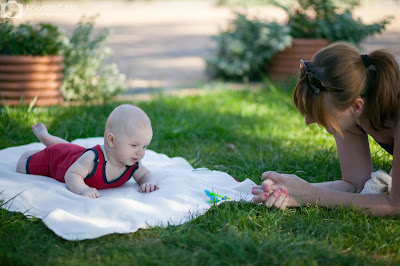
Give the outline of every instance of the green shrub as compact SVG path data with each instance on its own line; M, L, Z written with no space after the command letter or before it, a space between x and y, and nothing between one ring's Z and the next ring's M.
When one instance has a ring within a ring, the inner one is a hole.
M109 30L103 30L94 36L93 32L95 17L90 18L82 18L75 29L71 37L69 37L56 26L49 24L41 24L34 26L28 24L14 25L11 20L0 20L0 55L31 55L35 56L56 55L60 55L64 56L64 78L61 90L65 99L81 101L101 100L105 101L122 92L125 88L125 76L119 72L117 65L113 63L106 63L111 56L111 50L104 45L109 34Z
M68 37L55 26L54 25L42 23L36 26L33 26L29 24L21 24L16 26L8 20L0 20L0 55L34 55L38 56L53 55L58 55L62 53L68 42Z
M354 18L352 14L354 7L358 5L360 1L355 1L349 2L343 9L336 6L332 0L297 0L298 4L290 7L287 7L275 2L276 5L282 8L286 11L289 18L288 26L291 28L291 35L295 38L322 38L330 40L331 42L340 41L346 41L358 45L367 37L383 31L386 25L390 23L392 17L385 18L375 23L369 24L365 24L358 18Z
M256 19L250 20L243 14L237 14L237 18L231 22L227 30L214 37L217 43L217 48L213 56L206 59L207 67L207 74L212 78L230 79L257 80L261 78L265 72L264 66L271 60L276 53L291 45L292 38L325 38L332 42L339 41L346 41L358 45L368 36L382 32L391 21L393 17L387 17L375 23L365 24L359 19L354 18L352 14L353 8L359 4L359 0L343 1L344 8L338 8L333 0L304 0L292 1L288 7L273 0L264 1L272 2L286 11L289 19L285 25L281 25L275 22L262 22Z
M111 50L104 46L110 31L105 29L93 36L94 23L95 17L86 19L82 18L75 29L70 39L69 45L64 52L65 76L62 88L64 97L68 100L77 100L88 101L98 99L105 101L110 98L122 92L125 88L124 84L125 76L119 72L115 63L107 64L106 62L112 55Z
M250 20L243 14L237 13L237 17L232 22L229 28L224 32L217 36L213 37L217 44L217 50L215 55L206 59L207 65L207 74L213 78L257 80L262 77L265 63L272 59L274 54L284 49L290 45L292 40L289 27L275 22L263 22L256 19Z

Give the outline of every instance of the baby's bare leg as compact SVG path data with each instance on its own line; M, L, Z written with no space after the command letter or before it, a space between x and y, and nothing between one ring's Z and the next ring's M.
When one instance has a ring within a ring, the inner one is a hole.
M18 173L22 173L26 174L26 166L27 160L29 157L37 152L41 151L39 150L31 150L22 154L18 161L16 168L16 170Z
M48 133L46 126L42 123L39 123L31 127L34 133L37 137L44 145L49 146L53 144L60 143L67 143L69 142L63 139L52 135Z

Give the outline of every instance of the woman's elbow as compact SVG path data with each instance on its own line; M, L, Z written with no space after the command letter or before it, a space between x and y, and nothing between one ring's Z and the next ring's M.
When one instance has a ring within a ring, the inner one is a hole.
M394 195L394 193L392 192L388 195L387 200L388 198L389 211L388 215L400 215L400 196L398 195Z
M371 177L365 178L350 178L342 177L342 180L346 182L352 187L353 187L355 192L360 192L364 188L365 184L370 178Z
M390 194L382 194L378 196L385 198L382 200L384 201L381 200L375 204L366 209L366 212L374 216L382 217L387 216L399 216L400 214L400 202L396 201L393 201L393 199L391 199Z

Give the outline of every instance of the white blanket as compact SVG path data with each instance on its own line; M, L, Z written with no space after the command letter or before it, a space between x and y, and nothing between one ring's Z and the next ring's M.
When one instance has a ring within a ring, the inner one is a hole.
M388 174L382 170L378 170L378 171L372 173L371 175L371 179L370 179L366 182L362 191L361 190L361 194L375 194L388 193L391 191L392 181L392 177Z
M31 144L0 150L0 198L3 202L0 206L5 209L15 212L20 212L27 216L39 217L57 235L68 240L77 240L90 239L113 233L130 233L153 226L180 225L204 213L212 206L204 190L208 190L231 198L236 201L243 200L248 201L252 200L251 188L256 184L248 179L242 182L238 182L228 174L218 171L213 171L206 169L195 169L183 158L170 158L165 155L148 150L142 161L157 177L160 190L147 194L139 193L137 184L132 178L121 187L112 189L100 190L101 197L97 199L92 199L77 195L69 191L64 184L48 177L33 175L18 174L15 169L18 158L25 151L35 149L43 149L44 145L40 143L31 143ZM76 139L73 143L86 147L104 143L102 138Z

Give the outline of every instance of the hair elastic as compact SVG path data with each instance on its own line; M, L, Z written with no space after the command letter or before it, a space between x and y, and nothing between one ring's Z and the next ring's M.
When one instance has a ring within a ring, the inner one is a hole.
M367 69L370 65L371 65L369 59L368 60L368 55L366 54L362 54L361 57L364 64Z

